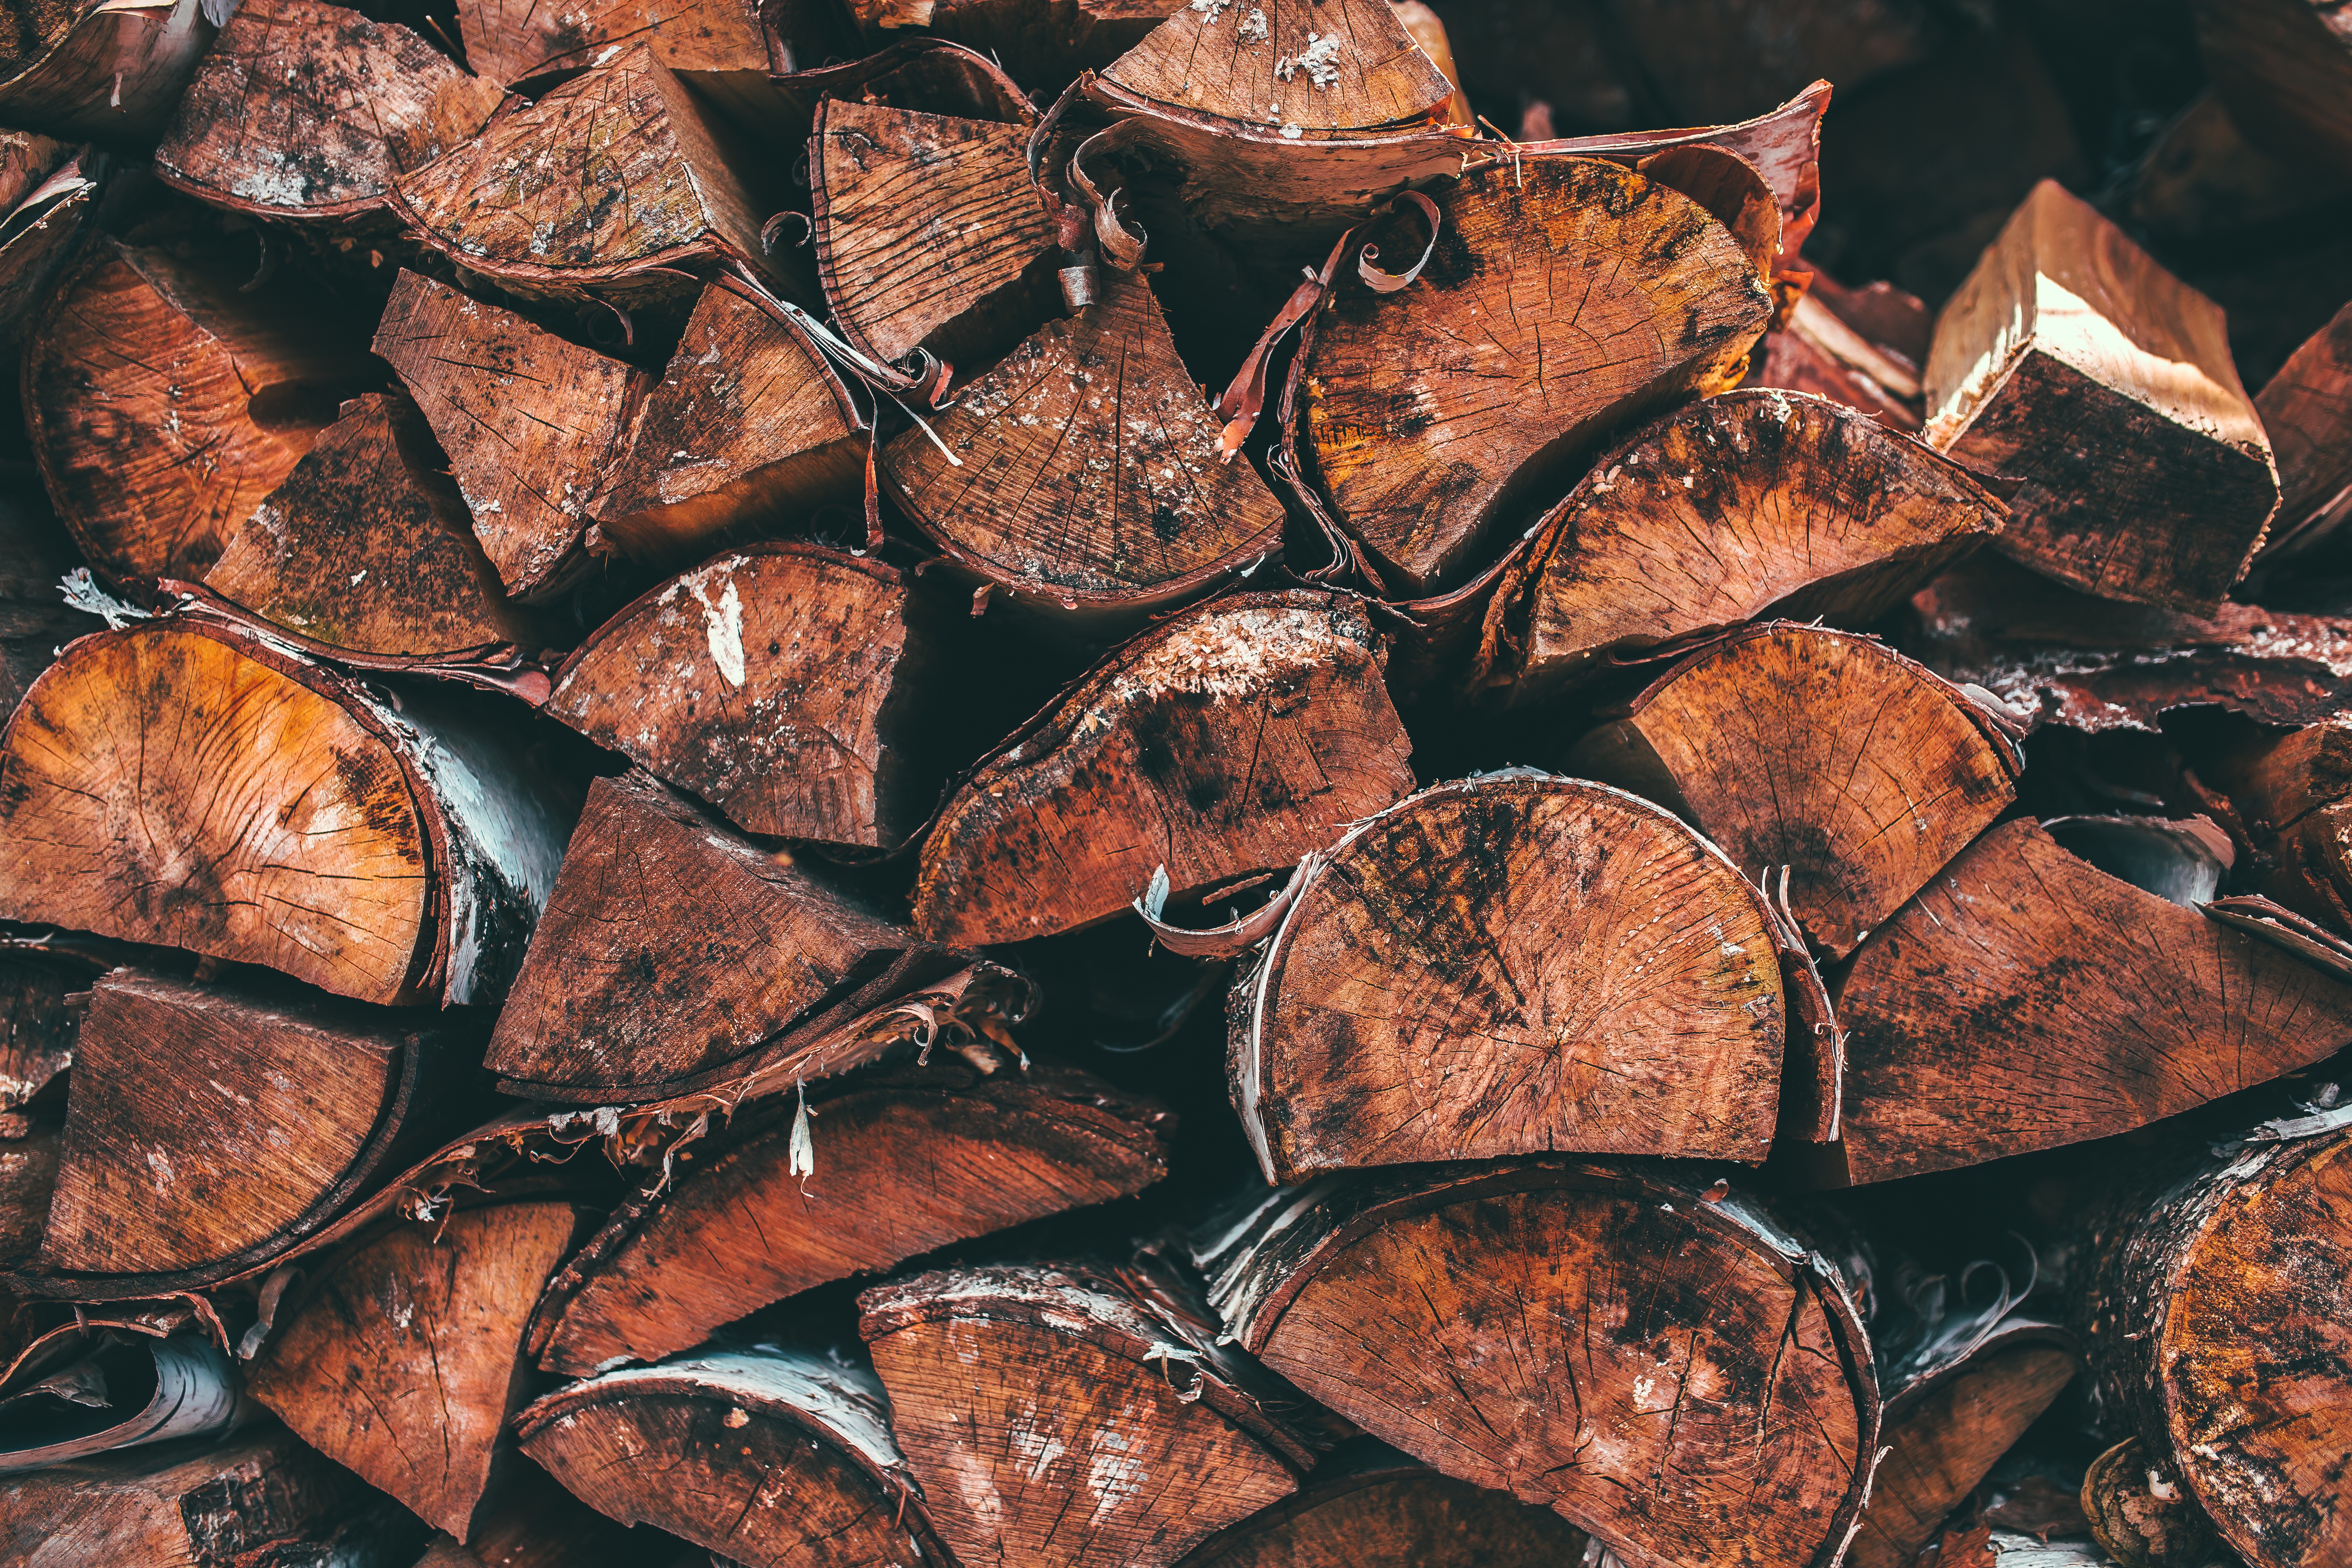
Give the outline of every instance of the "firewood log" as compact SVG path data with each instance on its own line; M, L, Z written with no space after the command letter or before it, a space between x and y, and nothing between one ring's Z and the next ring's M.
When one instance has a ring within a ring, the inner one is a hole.
M934 431L908 430L886 447L882 462L891 493L965 576L992 595L1076 629L1131 629L1147 611L1164 610L1243 576L1282 548L1284 510L1251 464L1221 461L1219 421L1182 363L1148 278L1106 274L1099 300L1066 321L1050 321L964 388Z
M719 98L726 92L718 77L782 68L772 56L756 5L739 0L690 0L656 5L643 0L615 0L558 13L510 0L464 0L456 10L467 61L484 79L511 88L520 84L542 85L545 79L604 63L631 44L645 42L653 58Z
M950 632L938 605L915 593L898 568L819 546L782 542L732 552L643 595L583 642L557 670L549 713L698 798L747 833L868 847L893 847L920 827L937 804L949 767L930 743L921 689L944 677Z
M750 150L745 134L702 100L643 40L631 40L612 58L529 102L509 103L476 138L395 178L391 206L416 238L467 269L524 294L604 298L621 306L690 297L695 284L684 267L740 265L783 286L760 237L763 220L787 204L766 189L772 163Z
M1139 43L1186 0L851 0L850 7L864 32L879 40L903 37L912 28L1001 60L1012 79L1036 86L1058 87L1087 70L1101 70Z
M1837 1017L1849 1031L1843 1152L1854 1181L1875 1181L1967 1164L2120 1132L2274 1078L2352 1043L2352 988L2263 942L2100 869L2032 820L2011 820L1984 835L1860 947L1837 994ZM2181 894L2183 903L2212 898L2211 878Z
M1686 657L1627 705L1628 716L1588 734L1570 754L1573 772L1622 785L1678 812L1750 872L1790 868L1789 902L1810 938L1832 959L1843 959L2013 803L2025 756L2008 731L2009 719L1871 637L1779 620L1736 633Z
M1412 789L1408 742L1381 683L1382 643L1360 604L1336 595L1297 591L1227 597L1184 613L1120 648L977 773L947 804L923 847L914 906L915 926L933 940L962 946L1012 941L1079 928L1122 912L1165 869L1170 894L1182 898L1234 879L1289 865L1350 823L1391 805Z
M68 606L60 596L60 582L83 561L66 530L46 505L36 469L25 463L0 463L0 703L11 713L39 674L51 664L63 646L89 629L89 622Z
M508 1091L541 1099L608 1103L680 1092L792 1027L822 1003L909 974L927 979L959 964L879 915L867 900L785 852L771 853L731 833L653 778L597 778L492 1037L486 1061Z
M509 596L550 599L578 584L590 568L580 544L601 472L624 433L636 374L626 364L556 337L512 312L481 302L422 275L403 270L373 339L375 351L397 371L447 456L451 473L473 520L473 531Z
M788 523L804 527L822 508L856 501L863 490L863 423L847 388L799 325L769 313L748 288L724 278L703 289L663 377L643 393L592 510L597 520L592 537L639 563L667 571L683 569L725 544L772 534Z
M2341 1281L2352 1259L2352 1140L2341 1110L2263 1124L2241 1144L2209 1146L2201 1141L2118 1184L2090 1226L2087 1261L2070 1300L2097 1379L2111 1435L2137 1438L2137 1463L2125 1462L2120 1478L2159 1502L2185 1491L2191 1529L2200 1510L2251 1568L2305 1568L2341 1561L2352 1545L2352 1523L2340 1506L2346 1447L2347 1321ZM2092 1508L2096 1485L2085 1484L2086 1510L2109 1550L2136 1548L2153 1563L2195 1561L2193 1553L2161 1555L2130 1536L2133 1510Z
M239 291L246 278L217 245L194 254L100 240L69 267L29 333L23 372L28 431L53 502L94 568L114 581L164 576L201 580L232 531L289 474L345 397L381 382L363 349L307 289L288 287L265 297Z
M647 1530L630 1530L579 1500L536 1465L513 1466L478 1517L470 1545L439 1531L412 1568L709 1568L709 1554Z
M814 1287L1037 1218L1137 1192L1165 1175L1168 1111L1070 1068L979 1074L961 1058L939 1058L929 1068L847 1079L805 1099L807 1120L783 1098L736 1116L723 1139L705 1139L674 1176L654 1184L623 1205L551 1285L530 1331L541 1367L582 1376L623 1360L652 1361L700 1342L723 1323Z
M254 1268L330 1219L369 1187L485 1113L477 1062L481 1032L461 1022L420 1025L416 1016L315 1003L251 988L205 987L121 969L96 983L79 1033L60 1173L39 1265L47 1278L16 1282L42 1294L119 1298L163 1294Z
M1353 828L1308 872L1264 959L1239 983L1233 1004L1229 1067L1235 1107L1269 1182L1367 1165L1578 1150L1762 1160L1775 1128L1788 1006L1764 900L1719 851L1658 806L1597 784L1538 776L1486 778L1435 786Z
M1701 1562L1751 1563L1835 1561L1867 1494L1878 1447L1879 1402L1863 1326L1834 1268L1751 1205L1659 1170L1543 1162L1339 1180L1265 1196L1244 1219L1198 1244L1219 1312L1234 1340L1342 1416L1446 1475L1551 1507L1633 1568Z
M1845 625L1868 625L2001 528L2003 510L1962 470L1918 444L1889 434L1852 410L1804 395L1742 389L1673 413L1609 453L1545 519L1497 597L1507 618L1524 622L1524 653L1487 679L1513 678L1512 700L1536 700L1606 676L1618 657L1726 628L1772 611L1798 620L1827 616Z
M1816 268L1808 288L1759 346L1758 358L1744 385L1776 387L1822 395L1861 410L1887 428L1914 435L1923 426L1922 390L1919 376L1932 341L1933 316L1917 298L1882 280L1864 289L1847 289Z
M273 1334L248 1365L249 1393L307 1443L398 1500L431 1526L467 1541L497 1465L513 1462L501 1434L529 1395L521 1338L534 1300L577 1237L582 1217L569 1202L541 1199L458 1210L434 1221L392 1220L324 1258L305 1261L305 1277L279 1307Z
M1332 1455L1307 1478L1298 1492L1219 1532L1183 1557L1180 1568L1548 1568L1584 1562L1587 1539L1549 1510L1531 1507L1507 1494L1446 1478L1370 1439L1357 1439Z
M236 9L203 60L155 153L155 169L163 182L221 208L286 219L345 219L383 209L397 173L426 163L478 133L504 97L497 88L467 72L415 30L314 0L258 0Z
M114 160L94 147L85 147L34 172L42 176L20 186L16 176L29 166L16 159L41 157L62 145L26 132L0 132L0 155L10 177L0 179L0 346L14 350L31 314L48 295L54 280L88 237L100 195L110 184L117 167Z
M2233 118L2252 140L2301 163L2315 163L2352 175L2352 111L2347 111L2346 95L2352 87L2352 27L2338 12L2294 0L2241 0L2231 5L2202 0L2194 7L2202 62Z
M1286 448L1342 527L1364 546L1387 584L1418 598L1465 575L1504 515L1543 499L1543 489L1618 426L1690 395L1730 386L1771 313L1771 299L1739 241L1703 206L1670 185L1601 159L1539 157L1472 171L1442 195L1436 246L1416 284L1389 294L1349 279L1310 322L1285 392ZM1392 261L1419 255L1427 238L1423 215L1407 208L1369 227L1366 237ZM1578 302L1564 313L1555 302L1565 294ZM1637 342L1638 353L1601 346Z
M572 1384L530 1405L516 1420L524 1450L583 1500L624 1523L646 1522L709 1548L717 1557L754 1568L947 1567L952 1561L942 1552L898 1445L881 1388L868 1369L823 1355L762 1344L625 1370Z
M271 967L340 994L385 1004L494 1001L513 972L559 862L562 823L503 720L429 689L404 691L399 710L356 683L228 626L167 618L80 639L32 687L0 742L0 918L41 921Z
M2219 308L2163 269L2086 204L2045 179L2018 209L1942 314L1927 367L1927 441L1969 467L2024 481L2010 499L2012 515L1996 547L2038 571L2099 595L2212 615L2243 571L2278 503L2279 481L2262 422L2236 374Z
M0 1555L38 1568L99 1563L202 1566L239 1562L396 1562L404 1542L412 1550L423 1536L415 1521L273 1423L263 1423L222 1442L198 1438L86 1458L0 1480Z
M2264 563L2318 553L2342 558L2345 542L2335 535L2347 515L2352 513L2352 306L2347 306L2298 348L2255 397L2255 405L2273 449L2283 498L2262 553Z
M2271 725L2305 726L2324 721L2352 695L2352 621L2230 603L2210 617L2079 595L1987 552L1937 579L1912 600L1916 630L1905 645L1946 679L1990 689L2021 721L2086 731L2156 730L2168 710L2217 705Z
M205 584L256 616L322 644L365 653L414 657L458 653L506 642L536 647L545 641L541 621L509 601L496 572L475 537L465 500L441 465L441 455L415 406L397 395L370 394L351 401L275 489L227 534L220 557L205 574Z
M1108 1273L1075 1268L1001 1268L936 1272L877 1287L859 1297L860 1325L890 1401L893 1427L939 1533L961 1563L1123 1563L1150 1568L1174 1562L1210 1533L1292 1493L1313 1459L1310 1446L1266 1405L1279 1384L1213 1341L1209 1326L1160 1309Z
M136 143L158 134L216 30L195 0L174 0L170 5L108 6L66 0L23 0L0 21L0 122L58 137Z
M2352 721L2341 715L2283 736L2266 737L2247 751L2220 752L2200 761L2195 770L2200 783L2226 795L2237 821L2263 864L2259 890L2288 908L2340 931L2352 931Z
M97 970L70 957L33 952L0 954L0 1113L18 1111L51 1087L69 1068L81 1018L81 1008L68 1002L68 995L88 990Z
M125 1448L219 1435L232 1426L241 1399L227 1356L202 1332L161 1336L102 1331L47 1336L30 1355L19 1358L0 1394L0 1472L37 1469Z

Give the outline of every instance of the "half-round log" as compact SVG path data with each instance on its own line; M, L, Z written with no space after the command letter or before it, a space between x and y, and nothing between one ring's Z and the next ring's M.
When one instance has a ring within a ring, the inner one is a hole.
M709 80L715 95L725 90L719 73L765 73L775 68L756 5L744 0L599 0L553 10L528 0L459 0L457 13L467 61L483 79L509 88L594 66L610 58L614 46L645 43L655 60L699 82Z
M1763 1160L1775 1129L1788 1005L1763 899L1719 851L1663 809L1601 784L1538 776L1485 778L1434 786L1354 827L1310 870L1261 963L1239 983L1232 1010L1230 1070L1235 1107L1270 1182L1367 1165L1572 1151Z
M35 0L13 10L11 37L0 40L0 122L58 137L135 143L158 134L216 32L198 0L177 0L152 5L102 5L59 0Z

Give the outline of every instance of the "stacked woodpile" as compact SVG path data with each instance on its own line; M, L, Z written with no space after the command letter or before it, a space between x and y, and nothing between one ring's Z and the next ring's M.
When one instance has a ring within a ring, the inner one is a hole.
M1434 1565L2328 1568L2352 1551L2352 26L2305 0L614 0L602 10L460 0L0 0L0 327L17 405L0 425L0 1559L45 1564Z

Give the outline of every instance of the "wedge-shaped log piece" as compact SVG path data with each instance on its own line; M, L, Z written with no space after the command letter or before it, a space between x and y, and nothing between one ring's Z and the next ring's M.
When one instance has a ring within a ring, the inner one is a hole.
M625 430L634 374L626 364L558 338L514 313L479 301L417 273L402 272L375 334L374 350L397 370L448 457L450 471L473 520L474 533L509 595L550 597L575 582L585 563L579 543L602 474Z
M914 910L917 928L939 942L969 945L1053 934L1118 914L1164 869L1176 896L1285 865L1411 792L1410 744L1381 679L1384 647L1358 602L1328 594L1299 591L1228 597L1185 613L1117 651L950 799L923 848Z
M1876 1181L1972 1163L2120 1132L2274 1078L2352 1043L2352 989L2267 943L2107 874L2063 847L2037 822L2018 819L1988 832L1860 948L1841 987L1837 1016L1849 1031L1844 1151L1854 1181Z
M847 389L802 329L768 312L740 286L723 279L703 289L662 379L644 393L593 510L601 539L634 560L673 571L693 563L724 543L742 542L808 519L822 507L857 500L863 485L862 421Z
M1683 659L1630 703L1627 717L1588 734L1571 752L1573 772L1612 782L1668 805L1696 826L1738 866L1757 874L1788 867L1790 905L1806 931L1832 958L1842 959L2012 804L2024 759L2000 716L1927 669L1866 636L1777 621L1734 634Z
M53 1359L38 1351L13 1367L0 1402L0 1472L37 1468L144 1445L219 1434L230 1428L240 1400L236 1378L226 1354L201 1332L155 1338L142 1333L79 1335L69 1330L63 1335L43 1337L63 1352ZM79 1342L67 1351L60 1342Z
M2352 721L2339 714L2289 734L2265 739L2246 752L2202 755L2195 765L2200 782L2226 795L2263 865L2261 891L2289 908L2340 931L2352 931Z
M300 289L249 296L238 290L250 270L232 276L211 262L108 240L94 244L67 272L50 303L29 331L23 374L28 431L53 501L92 565L108 578L203 578L231 531L289 475L346 395L381 380L357 341L347 341Z
M1297 1493L1222 1531L1182 1558L1181 1568L1543 1568L1582 1562L1588 1541L1549 1510L1528 1506L1507 1494L1445 1478L1378 1443L1361 1438L1334 1453L1307 1479Z
M1420 596L1451 584L1475 565L1496 525L1515 509L1547 500L1542 489L1618 426L1691 395L1727 388L1771 314L1771 300L1738 240L1705 208L1670 185L1601 159L1547 157L1472 171L1443 194L1437 245L1417 283L1387 295L1348 279L1313 321L1290 373L1299 426L1284 433L1338 521L1363 544L1391 587ZM1412 258L1426 241L1423 215L1408 207L1367 231L1384 258Z
M691 291L677 268L739 263L764 275L769 264L759 233L766 215L785 204L747 184L745 173L768 166L739 146L740 133L638 40L604 65L494 117L479 135L396 180L392 205L418 238L468 269L525 292L660 300Z
M248 1391L304 1441L391 1495L436 1528L465 1542L503 1455L500 1436L527 1396L522 1336L533 1302L575 1238L579 1216L566 1201L520 1201L454 1212L436 1221L392 1220L306 1268L308 1276L279 1302L274 1335L248 1365Z
M1117 624L1200 595L1279 551L1285 517L1280 504L1248 461L1221 461L1219 421L1182 363L1148 279L1106 274L1101 299L1069 320L1050 321L968 386L934 428L958 462L919 429L898 437L883 454L889 487L920 527L980 584L1060 619Z
M526 1408L516 1423L524 1451L583 1499L623 1523L653 1525L751 1568L938 1568L947 1565L893 1434L882 1387L866 1368L802 1352L762 1346L675 1360L573 1383Z
M1265 0L1263 5L1182 7L1100 74L1103 83L1156 105L1248 123L1291 126L1322 134L1398 126L1423 120L1451 99L1454 88L1382 0L1343 0L1332 6L1294 0Z
M846 339L877 360L895 361L922 346L950 361L997 352L1030 329L1054 305L1053 258L1058 255L1055 225L1028 171L1029 122L1003 123L839 99L819 103L810 146L814 244L827 301Z
M1656 1171L1546 1162L1402 1177L1344 1178L1267 1195L1244 1221L1207 1240L1200 1255L1229 1334L1311 1395L1371 1434L1452 1477L1552 1507L1634 1568L1699 1563L1753 1565L1833 1561L1867 1493L1878 1447L1879 1405L1865 1334L1844 1286L1825 1261L1743 1198L1710 1202L1700 1186Z
M1242 980L1232 1011L1230 1068L1235 1107L1270 1182L1365 1165L1578 1150L1762 1160L1775 1127L1788 1004L1762 899L1722 854L1664 810L1604 785L1538 776L1486 778L1434 786L1352 829L1308 872L1264 961Z
M2339 9L2307 0L2201 0L2195 7L2202 61L2234 120L2252 141L2300 163L2318 163L2352 175L2352 22Z
M1727 628L1768 613L1870 624L2001 528L2003 510L1953 463L1843 406L1801 394L1742 389L1675 412L1599 460L1564 501L1552 510L1498 602L1524 595L1525 638L1513 698L1537 699L1609 673L1611 657Z
M276 489L232 531L205 584L257 616L323 644L363 653L400 656L457 653L508 641L534 647L541 641L536 619L509 602L495 571L474 537L465 502L445 471L429 430L413 405L396 395L373 394L352 400Z
M1208 1325L1157 1307L1109 1276L1077 1268L1009 1268L929 1273L862 1294L860 1328L890 1399L892 1425L940 1534L963 1563L1167 1565L1210 1533L1293 1492L1313 1453L1298 1436L1268 1413L1261 1396L1279 1384L1212 1340Z
M396 174L431 162L479 131L503 98L499 89L474 77L406 26L371 21L357 11L306 0L258 0L236 11L205 58L154 156L158 174L167 183L216 205L277 218L345 218L383 208Z
M649 1099L742 1057L837 994L939 953L784 853L771 854L735 835L646 775L595 779L533 941L493 1034L486 1064L519 1092L537 1098Z
M2159 267L2112 224L2054 182L2044 180L2016 211L1940 316L1925 375L1928 442L1970 468L2021 480L1998 547L2038 571L2101 596L2211 614L2243 572L2279 500L2279 481L2262 422L2236 374L2221 309Z
M937 802L948 765L932 755L911 689L940 666L940 627L895 567L821 546L784 543L731 552L639 597L583 643L560 668L547 709L556 718L708 804L748 833L864 847L894 846L920 826Z
M379 1004L492 1002L515 969L561 858L562 827L514 739L495 720L429 689L405 690L398 712L361 686L226 626L164 620L82 638L36 682L0 741L0 918L45 922L275 968L333 993Z
M2346 518L2352 515L2352 305L2348 305L2292 353L2254 400L2278 468L2283 500L2263 546L2263 562L2318 552L2340 562L2348 543L2338 532Z
M2320 1568L2352 1552L2352 1519L2341 1506L2345 1456L2352 1442L2352 1319L2342 1285L2352 1257L2352 1121L2342 1111L2260 1126L2243 1146L2194 1143L2190 1163L2149 1173L2157 1181L2126 1184L2090 1232L2090 1258L2074 1306L2116 1436L2137 1436L2144 1469L2183 1489L2234 1552L2253 1568Z
M480 1116L484 1096L472 1091L479 1032L461 1023L422 1023L414 1013L379 1012L245 988L207 987L121 969L97 982L79 1037L60 1175L40 1262L45 1269L89 1275L218 1277L248 1270L326 1222L372 1184ZM145 1279L51 1282L58 1294L163 1294L169 1285Z
M26 0L0 20L0 122L58 137L137 142L159 133L215 34L215 25L194 0L175 0L168 5L96 5L64 0Z
M485 79L509 86L601 64L614 57L614 47L644 43L654 58L676 73L767 73L773 64L756 6L742 0L604 0L554 11L524 0L460 0L457 19L467 61Z

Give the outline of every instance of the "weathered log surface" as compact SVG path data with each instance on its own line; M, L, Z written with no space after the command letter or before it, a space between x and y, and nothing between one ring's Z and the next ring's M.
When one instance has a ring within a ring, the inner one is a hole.
M2262 864L2260 891L2292 910L2339 931L2352 931L2352 721L2339 716L2284 735L2266 738L2246 751L2200 758L2196 771L2200 782L2223 794Z
M2263 549L2264 562L2319 552L2341 559L2345 542L2335 536L2346 517L2352 514L2352 306L2348 306L2293 353L2253 400L2279 469L2282 500Z
M1775 1127L1788 1006L1762 898L1721 853L1661 808L1601 784L1540 777L1493 777L1435 786L1353 828L1312 868L1263 960L1241 982L1233 1004L1229 1064L1234 1103L1269 1182L1367 1165L1572 1151L1762 1160Z
M484 79L511 87L611 60L615 48L643 42L654 58L676 73L765 73L775 66L755 7L740 0L604 0L555 11L520 0L463 0L456 8L467 60Z
M8 18L15 39L0 47L0 121L58 137L138 142L152 137L161 130L215 35L215 25L192 0L176 0L169 5L103 6L36 0Z
M43 1092L69 1068L81 1017L80 1009L67 1003L67 995L89 989L94 968L71 959L41 954L12 952L0 957L0 1113L17 1111Z

